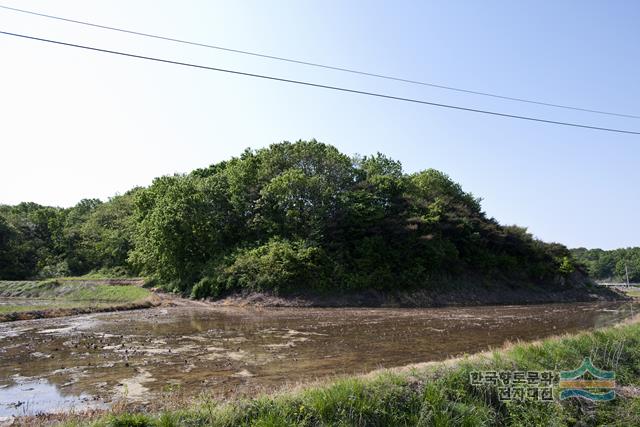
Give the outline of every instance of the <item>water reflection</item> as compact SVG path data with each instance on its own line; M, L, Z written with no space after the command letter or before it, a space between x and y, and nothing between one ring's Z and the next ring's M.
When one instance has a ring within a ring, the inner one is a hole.
M30 415L35 415L41 413L49 413L64 410L70 410L76 407L87 408L91 400L90 396L85 394L77 396L75 395L66 395L61 392L59 388L43 379L32 381L21 381L17 384L0 388L0 417L4 417Z

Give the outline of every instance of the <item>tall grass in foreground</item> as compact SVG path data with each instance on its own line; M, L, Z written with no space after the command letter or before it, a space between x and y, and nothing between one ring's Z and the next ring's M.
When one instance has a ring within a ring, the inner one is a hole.
M450 363L441 363L397 371L385 371L367 376L342 379L328 384L286 393L229 403L200 402L187 409L157 414L126 413L108 416L92 423L96 426L338 426L587 426L595 425L632 426L640 424L640 323L636 322L576 335L548 339L534 343L516 344L502 350L469 357ZM568 370L576 368L585 356L590 356L597 367L616 372L618 395L614 401L597 403L574 399L548 403L531 401L519 402L500 402L495 389L473 387L468 380L472 370Z

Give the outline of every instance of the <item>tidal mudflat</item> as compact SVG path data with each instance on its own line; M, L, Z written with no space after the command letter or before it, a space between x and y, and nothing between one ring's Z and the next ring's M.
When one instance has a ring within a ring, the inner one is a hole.
M633 314L633 303L600 302L545 305L415 309L373 309L247 308L195 306L161 307L144 310L0 323L0 416L32 414L74 408L101 407L120 400L146 404L170 389L193 397L203 393L219 398L253 394L293 383L342 374L363 373L374 369L442 359L497 347L508 341L529 340L613 324Z

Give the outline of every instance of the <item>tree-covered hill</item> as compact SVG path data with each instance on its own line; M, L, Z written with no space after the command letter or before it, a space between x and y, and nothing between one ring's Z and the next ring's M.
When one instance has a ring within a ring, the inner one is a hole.
M479 278L486 283L548 287L569 286L584 279L566 246L536 240L524 228L501 225L482 211L480 201L443 173L432 169L412 174L404 173L400 163L381 154L352 158L341 153L334 147L313 140L274 144L265 149L247 150L239 156L187 174L159 177L148 188L137 188L104 202L85 199L73 208L61 209L29 203L0 207L0 278L13 279L82 274L97 270L112 274L146 275L171 288L200 297L220 295L236 291L305 292L345 292L373 289L383 291L428 288L452 279Z
M586 268L592 278L596 280L622 282L626 282L626 274L628 271L629 281L635 283L640 283L640 247L634 247L611 250L593 249L578 248L570 250L575 259Z

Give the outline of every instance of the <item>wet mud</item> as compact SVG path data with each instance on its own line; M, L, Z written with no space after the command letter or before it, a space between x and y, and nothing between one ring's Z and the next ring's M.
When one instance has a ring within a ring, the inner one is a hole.
M194 397L204 393L220 398L248 395L281 387L287 384L344 374L364 373L375 369L443 359L499 346L508 341L529 340L613 324L633 314L634 306L628 302L597 302L591 303L420 309L266 308L211 307L203 305L152 308L144 310L93 314L62 318L19 321L0 324L0 416L25 415L69 409L105 407L115 401L148 403L171 390Z

